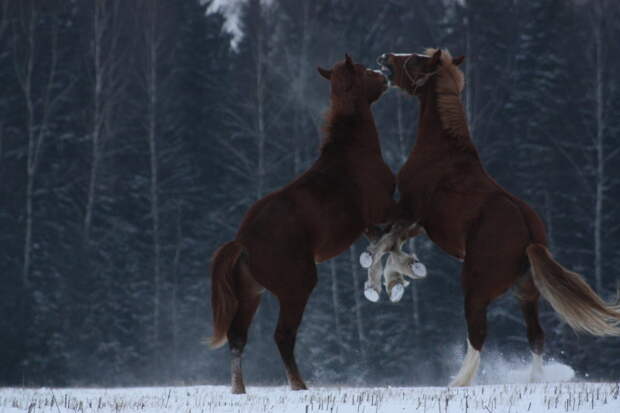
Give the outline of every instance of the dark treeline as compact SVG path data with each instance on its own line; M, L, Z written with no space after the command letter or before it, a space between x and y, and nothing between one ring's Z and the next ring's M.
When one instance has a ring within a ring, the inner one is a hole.
M243 38L231 49L231 37L223 31L224 17L194 0L74 0L70 1L0 0L0 385L122 385L179 383L221 383L228 380L228 350L209 351L202 341L211 333L209 259L218 245L232 238L243 214L254 201L294 178L316 159L329 86L316 72L316 65L330 66L349 52L358 62L374 66L375 57L386 51L419 51L428 46L448 47L455 55L465 54L466 106L473 135L487 169L509 190L530 203L546 221L553 251L563 264L584 274L592 286L607 299L615 297L620 263L620 186L620 3L612 0L395 0L247 1L239 3ZM361 295L365 272L357 264L364 240L342 255L320 266L319 282L306 311L296 348L301 369L311 383L445 384L458 368L466 337L458 264L422 237L410 245L430 268L429 279L412 284L401 304L369 303ZM542 321L547 337L546 356L572 365L581 376L620 380L619 340L577 336L543 303ZM391 90L374 107L384 155L395 171L403 164L415 139L416 101ZM248 383L285 383L283 369L272 338L278 304L266 294L250 333L245 362ZM508 294L491 308L487 348L509 357L528 357L525 329L516 301Z

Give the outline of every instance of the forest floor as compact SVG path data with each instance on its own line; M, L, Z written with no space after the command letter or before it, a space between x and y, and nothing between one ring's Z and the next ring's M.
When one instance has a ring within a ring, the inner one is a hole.
M228 386L164 387L136 388L82 389L45 388L35 389L8 388L0 389L0 413L35 412L65 413L72 412L128 413L141 412L146 413L165 412L288 413L331 412L335 413L418 412L440 413L551 412L583 412L620 413L620 383L543 383L536 384L479 385L466 388L426 387L378 387L374 388L352 387L315 387L308 391L293 392L284 387L248 387L247 395L230 395Z

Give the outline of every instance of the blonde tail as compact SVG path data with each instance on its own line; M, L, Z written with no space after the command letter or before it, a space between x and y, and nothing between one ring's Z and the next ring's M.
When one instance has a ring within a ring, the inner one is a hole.
M551 255L548 249L543 244L532 244L527 247L526 252L532 267L532 274L535 285L542 295L551 305L558 314L577 332L586 332L596 336L620 336L620 306L607 304L598 296L579 274L568 270L561 266Z

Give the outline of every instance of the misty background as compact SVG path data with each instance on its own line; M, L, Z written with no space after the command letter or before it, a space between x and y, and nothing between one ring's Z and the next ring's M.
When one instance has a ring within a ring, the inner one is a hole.
M563 265L582 273L603 298L615 299L620 263L620 41L620 2L609 0L355 0L198 2L194 0L0 0L0 385L134 385L192 383L225 383L229 381L228 348L211 351L202 342L211 332L209 262L217 246L233 238L243 214L256 200L292 180L316 160L329 93L329 84L316 73L316 65L329 67L349 52L356 61L372 67L377 56L388 51L413 52L431 46L448 47L455 56L465 55L466 90L463 97L473 137L486 167L502 186L532 205L546 222L552 250ZM357 260L366 243L362 239L347 252L319 266L319 283L309 302L295 348L302 373L310 384L446 384L461 362L466 336L458 263L421 237L410 244L430 270L427 280L412 282L400 304L367 302L362 295L365 274ZM546 336L546 356L571 365L581 377L599 380L620 380L620 339L576 335L543 303L541 317ZM384 157L395 172L404 162L415 140L417 101L391 89L374 107ZM266 292L251 330L244 363L248 384L285 384L282 364L272 337L278 312L276 301ZM525 328L516 300L509 294L491 306L486 352L529 360Z

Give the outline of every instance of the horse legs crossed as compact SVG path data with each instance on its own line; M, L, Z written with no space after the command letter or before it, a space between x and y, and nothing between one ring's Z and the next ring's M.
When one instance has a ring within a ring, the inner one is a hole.
M486 337L487 323L486 313L489 300L485 297L480 297L475 290L466 291L465 304L465 309L468 331L468 346L467 353L461 368L450 384L450 386L469 386L476 375L480 362L480 352Z
M378 301L381 289L381 276L384 275L385 286L391 301L396 302L402 298L406 284L403 274L414 278L423 278L426 274L425 267L420 263L415 255L408 255L402 251L403 244L411 237L418 235L422 230L420 226L416 224L405 226L395 223L389 231L381 236L368 237L371 242L367 251L360 256L360 262L364 268L368 268L368 278L365 284L364 293L367 299L373 302ZM382 255L390 253L385 270L381 261Z
M294 354L294 350L298 328L301 322L304 309L311 291L311 289L305 297L297 297L297 299L279 297L280 309L279 317L274 337L284 364L289 384L292 390L303 390L307 389L305 384L300 375Z
M231 389L233 394L241 394L245 393L245 388L242 371L242 357L247 338L248 329L259 304L260 300L260 295L253 295L248 297L243 297L239 302L239 306L236 315L232 322L228 332L228 339L231 358Z

